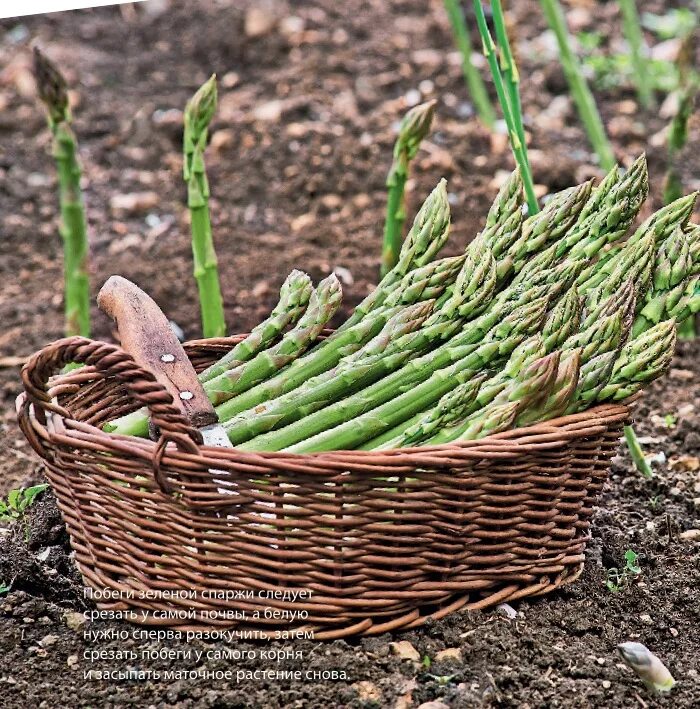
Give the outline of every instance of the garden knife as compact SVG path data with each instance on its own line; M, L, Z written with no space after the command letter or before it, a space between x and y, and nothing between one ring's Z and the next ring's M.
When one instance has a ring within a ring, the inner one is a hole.
M174 333L168 320L153 299L132 282L120 276L111 276L102 287L97 298L98 305L107 314L115 320L123 349L132 356L136 363L154 375L157 380L172 395L175 405L179 407L190 423L201 432L205 445L233 448L184 350Z

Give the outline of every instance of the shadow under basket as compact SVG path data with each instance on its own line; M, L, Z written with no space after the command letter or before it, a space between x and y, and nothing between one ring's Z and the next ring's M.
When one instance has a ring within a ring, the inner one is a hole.
M275 637L276 631L304 633L308 637L327 639L413 628L461 609L475 609L549 592L576 579L581 572L592 512L629 413L627 405L603 405L578 414L468 442L382 452L340 451L316 454L258 453L202 446L200 434L183 419L168 393L120 347L74 336L55 342L33 355L22 371L25 392L18 400L19 422L24 433L43 461L69 532L76 562L100 609L117 611L133 622L177 628L236 628L242 637ZM102 423L146 405L161 437L156 441L104 433ZM185 349L199 372L243 337L188 342ZM85 363L82 368L54 377L69 362Z

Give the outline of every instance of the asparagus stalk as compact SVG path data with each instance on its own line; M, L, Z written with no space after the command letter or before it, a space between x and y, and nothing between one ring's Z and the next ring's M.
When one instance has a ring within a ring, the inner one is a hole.
M444 0L445 7L452 29L456 45L462 57L462 68L471 98L475 105L480 118L487 128L493 129L496 117L483 81L478 71L471 61L473 51L471 42L459 0Z
M349 328L361 321L367 314L381 306L397 284L411 271L430 263L445 243L449 232L450 212L445 180L443 179L430 194L419 210L401 248L397 264L382 278L376 289L356 307L353 313L337 331L341 331Z
M582 323L582 330L591 327L597 322L607 316L614 315L619 312L622 317L623 332L629 332L636 313L636 285L634 280L630 278L616 291L600 299L592 298L588 303L589 307L596 300L595 306L588 310Z
M682 186L677 167L679 152L683 150L687 142L689 119L693 112L695 100L699 85L698 78L694 65L694 43L695 31L690 31L685 38L678 55L677 65L679 76L678 101L678 107L669 127L667 143L668 165L663 186L663 198L666 205L682 196Z
M244 412L225 422L224 426L230 441L236 446L256 436L296 421L358 389L375 381L384 375L398 368L414 354L414 348L406 347L396 348L395 343L401 340L406 341L406 336L418 330L427 317L432 307L432 302L423 302L405 308L390 319L380 333L361 350L345 358L334 368L308 380L301 386L284 395ZM432 336L439 337L438 333L433 330Z
M296 322L304 312L309 301L313 288L311 280L307 274L295 269L289 275L281 287L279 301L266 320L256 326L246 338L235 345L233 349L215 363L199 374L199 379L203 382L209 381L228 370L236 367L249 360L273 342L287 326Z
M612 350L593 357L581 367L576 389L565 413L574 413L589 407L597 398L601 390L609 380L616 360L619 355L619 350Z
M522 402L516 401L503 404L495 404L487 408L479 415L470 420L469 424L457 440L474 440L497 433L508 430L514 427L517 416L522 407ZM434 445L431 439L427 444Z
M60 232L63 242L65 335L90 336L90 312L88 266L88 245L84 201L80 185L81 169L77 153L77 142L70 125L71 119L66 82L59 70L36 46L34 52L34 71L39 97L46 106L49 126L53 136L53 155L57 169L59 188L59 200L61 216Z
M183 165L183 176L187 186L188 195L187 199L191 222L194 274L198 287L203 333L205 337L221 337L225 335L226 329L222 297L218 274L218 264L213 242L208 203L210 192L205 169L204 156L207 140L208 127L216 109L217 97L216 77L214 75L201 86L187 104L184 112Z
M287 394L263 405L258 406L234 419L227 428L232 442L241 442L255 427L268 431L271 427L267 423L277 426L296 420L301 409L307 414L345 396L350 390L375 381L381 376L397 369L408 359L422 353L437 342L448 339L460 329L463 320L474 316L484 308L495 285L495 263L487 247L473 242L468 251L469 255L458 278L454 294L444 305L429 318L421 317L426 325L417 331L412 311L405 312L412 320L412 325L405 336L398 336L396 326L403 327L403 312L394 317L377 337L356 353L343 359L335 369L313 378ZM219 410L220 420L226 419Z
M491 7L496 38L499 50L500 65L505 82L508 99L520 143L525 147L526 141L523 122L522 107L519 91L520 76L511 47L508 35L504 11L500 0L492 0ZM529 158L526 151L526 158L528 162L528 167L531 173Z
M647 62L644 40L637 10L635 0L620 0L619 4L622 13L623 27L623 32L631 51L632 64L634 69L635 84L640 102L643 107L647 108L651 105L653 98L652 84Z
M378 332L376 324L381 328L393 312L384 305L349 329L334 334L314 352L294 363L278 375L252 388L218 407L217 412L221 421L226 421L241 413L260 406L264 402L288 393L305 384L309 379L334 367L343 356L357 350L367 339L366 334L372 325L372 336ZM495 264L488 249L478 244L469 245L464 257L458 257L462 265L460 274L466 274L457 280L457 296L453 288L449 296L435 306L436 313L442 313L439 317L440 326L435 329L435 335L444 339L451 336L461 321L455 317L455 308L460 319L473 316L487 304L495 285ZM452 269L455 264L444 259L433 264L435 277L445 272L445 268ZM412 348L416 350L425 345L426 332L422 332L421 337L412 340ZM408 275L404 280L408 280L403 292L407 298L412 286ZM432 325L436 323L437 316L427 324ZM392 296L386 300L400 301ZM447 319L453 322L442 324ZM349 340L352 345L345 344Z
M608 139L593 96L586 82L580 62L573 50L573 41L568 31L564 14L560 4L557 0L540 0L548 23L556 36L562 65L581 119L588 135L589 140L597 155L601 165L605 170L610 170L615 162L613 151Z
M333 449L353 448L374 437L396 424L427 408L460 382L457 377L465 373L463 380L485 369L496 359L507 355L541 323L549 299L545 296L510 309L510 314L503 317L504 310L485 315L465 327L462 332L445 345L409 363L381 381L339 402L314 413L298 422L279 430L251 440L240 447L247 450L290 450L296 452L309 452Z
M626 243L615 260L610 262L609 273L608 269L602 268L600 274L600 285L587 291L586 296L587 307L589 310L604 297L616 292L629 280L634 281L636 293L642 298L650 286L655 254L655 236L651 231L639 241Z
M655 325L629 341L622 349L615 363L611 377L595 399L599 402L623 400L638 391L649 382L657 378L666 371L672 360L675 348L676 336L676 320L666 320Z
M615 242L625 235L638 213L648 194L648 173L645 155L641 155L620 178L618 168L613 168L592 194L591 198L584 208L580 218L574 227L559 243L558 256L566 254L570 257L580 258L584 256L590 258L598 254L604 246Z
M575 348L561 354L557 370L552 383L548 388L548 395L539 402L535 402L530 406L521 409L515 423L518 427L554 418L563 414L574 398L576 394L581 365L581 352Z
M572 335L578 331L582 312L582 301L575 287L568 290L547 315L543 328L542 335L545 351L550 352L558 348Z
M511 384L490 404L467 419L453 440L473 440L511 428L522 411L535 407L546 399L554 384L559 364L560 352L555 352L530 363ZM435 441L431 439L428 444L433 445Z
M433 262L409 272L391 292L386 298L382 307L390 307L415 303L424 300L436 299L443 295L447 290L452 290L452 284L463 266L466 258L466 254L453 257L447 257Z
M579 218L581 212L591 195L592 180L562 192L547 202L541 212L525 220L520 240L513 245L508 255L515 273L519 274L533 263L533 268L548 267L551 263L546 265L533 254L542 253L549 242L555 244L546 249L550 254L553 248L556 256L556 242L570 230Z
M311 294L308 307L296 326L284 335L279 343L259 353L251 360L233 369L228 370L208 381L204 382L204 389L213 404L218 405L244 391L280 370L297 358L314 343L339 306L342 298L342 287L334 273L321 282Z
M658 210L637 229L629 238L626 243L633 244L643 238L650 233L654 235L656 243L663 241L679 226L685 228L694 209L698 193L698 191L674 201Z
M489 64L499 102L501 106L508 132L512 151L522 177L528 208L529 214L534 215L540 210L534 190L534 186L525 143L520 137L518 129L518 119L514 114L514 107L510 104L498 62L495 45L487 24L483 8L479 0L473 0L479 32L483 43L483 52Z
M542 335L536 334L525 340L513 350L503 369L492 376L484 382L470 403L463 406L461 410L461 414L452 424L443 427L426 440L432 445L439 445L459 439L472 423L471 416L491 406L496 406L511 401L509 397L524 372L529 371L530 364L546 356L546 352Z
M672 319L679 323L683 323L687 319L700 311L700 276L692 276L669 290L658 294L646 303L635 319L632 329L633 336L641 335L647 329L665 319Z
M519 170L515 169L501 187L488 213L484 228L478 237L490 248L494 256L498 260L502 258L520 237L523 223L522 205L523 199L523 185Z
M405 218L404 191L410 163L416 155L422 141L429 132L433 119L436 102L433 100L415 107L408 111L401 122L397 139L394 146L393 161L386 182L388 193L387 209L384 230L384 236L382 256L381 274L382 278L396 265L401 246L403 229Z
M419 413L407 422L400 424L374 439L359 447L363 450L382 450L421 445L435 433L462 419L471 405L481 385L486 379L487 375L483 373L457 385L454 390L444 395L432 409Z

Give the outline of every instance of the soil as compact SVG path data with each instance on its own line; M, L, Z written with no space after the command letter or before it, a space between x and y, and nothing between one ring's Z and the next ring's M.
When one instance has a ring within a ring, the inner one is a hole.
M200 336L181 178L179 109L197 86L214 70L221 81L220 108L213 126L208 165L213 192L212 211L229 328L245 332L272 307L279 284L294 266L307 270L316 279L337 267L345 285L345 313L369 291L376 278L385 195L384 183L397 119L416 95L439 98L436 129L416 160L408 192L409 214L442 175L448 178L454 221L449 252L457 253L477 231L511 159L505 138L490 135L472 115L441 2L362 0L270 3L176 1L162 14L155 3L0 21L0 193L2 221L0 248L0 492L41 480L41 468L16 426L13 401L22 388L12 358L22 358L61 335L60 254L50 142L29 72L30 46L36 41L63 67L69 79L84 167L92 256L93 293L115 272L145 287L189 338ZM430 701L453 707L654 707L672 703L680 709L700 706L700 546L686 532L700 528L700 344L682 342L671 375L653 385L635 414L646 450L661 454L652 481L641 478L621 449L596 515L585 572L576 583L545 598L517 603L515 619L498 610L458 614L418 631L366 640L265 645L300 651L302 657L267 663L273 669L347 672L343 680L183 680L168 682L139 679L138 671L183 667L166 659L132 665L133 678L120 681L85 679L85 649L121 650L149 645L138 641L88 641L82 632L123 629L100 620L79 628L77 612L87 608L64 528L50 492L42 495L23 521L0 530L0 582L11 583L10 593L0 596L0 707L414 707ZM512 3L532 164L542 194L599 174L577 120L537 2ZM659 110L641 111L628 85L596 93L617 157L626 164L646 149L653 183L647 211L659 207L666 160ZM615 645L626 640L642 641L662 658L678 682L669 701L656 698L620 660ZM620 37L616 4L578 0L569 7L576 27ZM695 116L680 163L685 189L700 188L700 124ZM614 592L606 588L607 569L622 566L626 549L637 552L641 569ZM251 670L261 667L259 659L193 661L186 669ZM246 36L246 16L255 4L271 24L259 37ZM426 661L401 660L389 643L407 640ZM94 307L94 337L113 339L109 321ZM152 649L222 646L181 642L154 643ZM459 659L436 660L438 651L458 648ZM641 10L661 12L669 3L644 1ZM115 195L130 195L126 210L114 201ZM261 649L242 642L235 649Z

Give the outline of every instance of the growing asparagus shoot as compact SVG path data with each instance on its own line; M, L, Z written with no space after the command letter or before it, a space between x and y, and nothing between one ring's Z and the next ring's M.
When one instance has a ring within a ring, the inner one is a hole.
M463 12L459 0L444 0L445 7L451 26L456 46L460 53L462 60L461 65L470 96L476 107L480 119L487 128L493 129L496 120L496 116L483 81L471 58L473 53L473 49Z
M59 189L59 201L61 217L60 232L63 241L65 334L90 336L90 302L88 268L88 250L87 229L83 196L80 184L81 170L76 139L70 125L71 119L66 82L59 70L36 46L34 52L34 71L39 97L46 106L48 121L53 137L53 155L57 169Z
M404 201L404 192L411 160L415 157L422 141L430 131L435 109L436 101L430 101L413 108L405 115L400 125L397 139L394 146L393 159L386 183L388 194L382 255L381 276L385 276L397 263L403 236L403 228L406 216Z
M593 96L585 79L580 62L573 50L573 41L567 27L563 10L558 0L540 0L548 23L555 34L557 40L561 62L566 77L575 103L591 144L598 158L600 165L607 170L611 170L615 163L614 153L608 139Z
M483 8L480 0L474 0L474 4L479 32L481 36L484 54L489 64L497 94L507 128L512 151L522 177L528 206L529 214L534 215L540 210L534 190L534 186L525 142L521 140L518 124L522 122L521 114L516 116L517 108L511 106L499 65L496 47L487 24Z
M208 127L216 109L217 99L216 76L212 75L197 91L187 104L184 112L183 163L183 176L187 186L187 202L190 213L194 267L194 276L197 282L200 303L202 330L205 337L224 337L226 328L216 253L214 247L208 202L210 193L204 160L204 153L207 143Z

